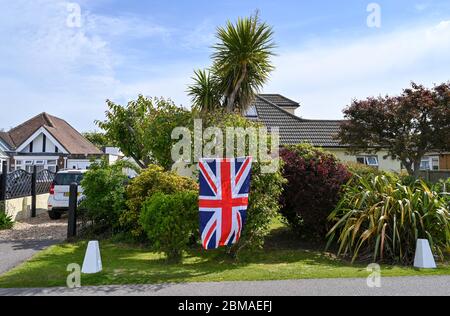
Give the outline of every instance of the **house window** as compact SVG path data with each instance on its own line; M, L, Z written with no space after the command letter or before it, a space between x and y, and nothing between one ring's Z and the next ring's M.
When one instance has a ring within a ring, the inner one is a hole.
M439 157L426 157L422 159L420 165L420 170L425 170L423 171L430 170L439 170Z
M57 166L57 160L55 159L52 159L48 160L16 160L16 165L15 169L18 170L22 169L28 172L32 173L35 165L38 173L39 172L46 169L53 172L56 172Z
M433 159L432 157L432 162L431 164L432 170L437 170L435 171L439 170L439 158L435 157Z
M366 164L366 162L365 157L357 157L357 162L361 164Z
M358 163L363 164L374 167L378 167L379 165L379 161L377 156L358 156L356 159Z
M427 159L422 159L421 162L420 166L420 170L428 170L432 169L430 167L430 161L427 157Z

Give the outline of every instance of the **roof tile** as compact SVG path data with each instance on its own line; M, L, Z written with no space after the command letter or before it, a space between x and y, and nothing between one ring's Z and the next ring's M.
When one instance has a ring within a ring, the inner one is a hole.
M264 95L258 95L253 104L257 110L258 116L257 120L261 122L269 128L278 127L280 134L280 143L283 145L292 145L307 142L315 146L326 147L344 147L336 137L339 131L342 121L338 120L306 120L298 117L286 111L276 104L272 102Z

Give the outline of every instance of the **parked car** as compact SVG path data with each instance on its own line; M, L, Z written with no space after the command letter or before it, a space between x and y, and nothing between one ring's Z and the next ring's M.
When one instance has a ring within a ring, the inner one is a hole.
M78 184L78 202L83 199L83 189L80 185L84 174L88 171L86 170L64 170L57 173L51 185L50 190L50 195L48 201L48 211L49 217L53 220L61 219L61 215L69 209L69 200L70 186L73 182Z

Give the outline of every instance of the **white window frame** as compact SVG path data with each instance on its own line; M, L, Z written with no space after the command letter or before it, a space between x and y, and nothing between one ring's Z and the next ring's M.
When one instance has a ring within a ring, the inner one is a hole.
M48 157L16 157L18 156L14 157L15 163L15 170L24 170L30 172L32 171L32 167L35 166L39 167L40 170L49 170L55 172L56 172L56 168L58 164L58 161L59 157L52 157L54 156ZM49 161L54 162L56 162L53 164L49 164Z
M420 170L425 171L436 171L440 169L440 160L439 156L428 156L423 158L422 159L420 165ZM422 167L422 164L427 164L427 167ZM437 164L433 164L433 163L437 161ZM436 170L435 168L436 166Z
M375 167L379 168L379 159L377 155L361 155L356 157L357 163L359 158L364 160L364 164L368 166ZM370 161L371 159L375 159L376 161L376 163L371 163Z

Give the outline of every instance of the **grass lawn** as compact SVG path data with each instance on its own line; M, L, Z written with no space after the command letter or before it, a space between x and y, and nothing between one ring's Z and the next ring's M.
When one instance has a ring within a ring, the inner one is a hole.
M82 275L82 286L93 285L146 284L172 282L189 282L298 279L307 278L333 278L366 277L370 274L365 270L365 265L352 265L320 250L303 250L302 246L288 230L279 223L274 223L271 235L268 239L264 250L252 252L246 252L241 255L239 262L234 262L225 255L222 250L208 252L197 249L187 252L182 264L168 265L162 256L142 247L113 243L109 241L100 241L103 264L104 271L95 275ZM65 286L68 273L65 268L71 263L82 264L87 242L80 242L72 244L65 244L54 246L37 254L32 259L4 275L0 276L0 287L42 287ZM446 264L435 270L422 270L405 267L382 266L382 276L443 275L450 275L450 265Z

